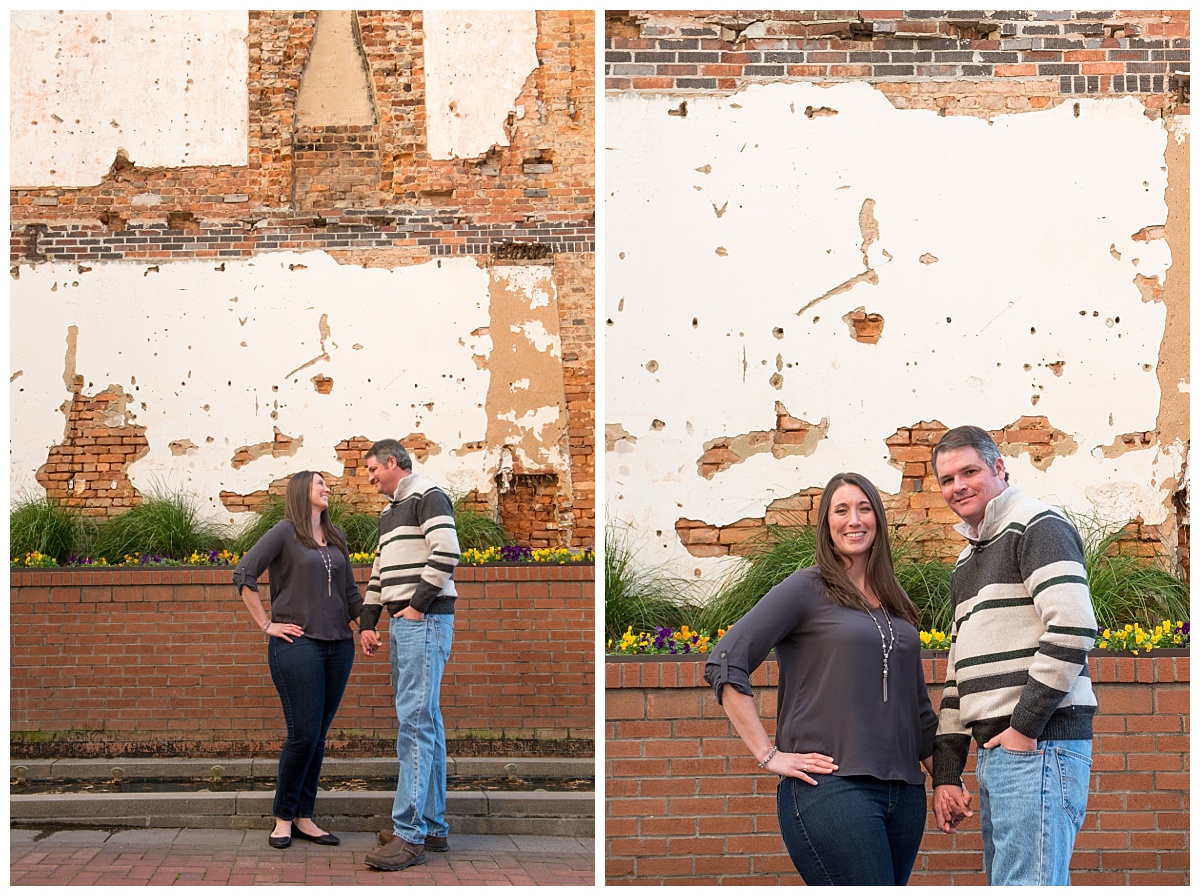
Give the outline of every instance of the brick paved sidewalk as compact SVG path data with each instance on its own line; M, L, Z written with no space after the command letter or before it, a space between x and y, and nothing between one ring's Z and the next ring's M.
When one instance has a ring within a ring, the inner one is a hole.
M297 841L287 851L269 848L266 831L147 829L113 831L99 830L63 830L47 834L34 830L12 830L10 836L10 885L395 885L595 885L595 847L591 839L514 835L452 835L450 853L430 854L426 864L395 872L382 872L365 865L362 858L377 846L375 833L339 833L342 844L333 848Z

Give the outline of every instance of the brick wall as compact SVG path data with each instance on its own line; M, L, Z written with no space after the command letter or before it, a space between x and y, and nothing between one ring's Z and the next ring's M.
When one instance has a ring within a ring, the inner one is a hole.
M963 539L952 528L961 521L944 502L932 467L932 451L948 428L938 421L922 421L912 426L902 427L886 440L891 464L903 472L900 489L897 494L883 494L889 524L922 541L931 552L953 559L961 548ZM770 525L814 526L823 489L811 488L769 503L762 518L744 518L722 527L683 517L675 527L681 542L694 557L744 555ZM1033 466L1044 469L1055 457L1060 445L1066 454L1077 449L1074 443L1043 416L1023 416L1012 426L989 432L1006 459L1027 453ZM1117 548L1149 558L1161 555L1171 533L1171 526L1178 525L1180 541L1186 546L1188 524L1183 514L1176 520L1169 520L1166 527L1147 525L1140 517L1125 525ZM711 448L701 460L701 466L717 476L721 448ZM793 418L782 416L773 435L777 440L792 433L787 427ZM1143 446L1153 440L1154 433L1130 433L1127 440ZM1185 549L1176 553L1186 573L1189 568L1189 553Z
M795 884L801 882L782 845L775 808L775 778L760 773L703 679L703 661L607 662L605 672L606 881L611 884ZM1093 769L1087 820L1078 838L1071 868L1073 885L1186 885L1189 881L1189 704L1190 660L1186 654L1122 657L1094 654L1088 663L1101 709L1096 718ZM931 812L911 885L985 885L978 815L965 822L953 837L934 829ZM769 733L774 733L776 665L772 659L755 673L756 701ZM938 706L945 669L944 654L926 653L925 671L934 705ZM975 794L973 749L965 781Z
M1163 109L1177 85L1171 73L1190 70L1190 17L1188 11L860 11L849 10L735 11L678 11L609 12L606 31L606 85L609 90L732 91L750 83L791 78L833 82L862 79L892 85L884 91L899 108L931 108L942 114L983 114L1044 108L1067 97L1130 94L1142 96L1148 109Z
M32 187L10 191L10 261L17 278L21 266L64 261L85 270L102 263L149 265L203 259L219 264L277 251L326 251L344 264L391 267L457 256L472 256L481 264L531 262L552 267L558 286L563 379L570 444L560 446L569 463L548 514L528 503L510 509L504 524L520 542L580 547L594 544L595 297L594 94L595 12L548 10L536 12L538 64L512 103L529 112L507 123L507 142L476 158L434 159L427 147L424 15L419 11L354 11L353 15L377 119L373 125L298 125L295 110L319 21L316 11L250 11L248 15L248 165L141 168L137 159L119 153L101 184L78 187ZM37 481L50 493L102 516L120 512L143 499L128 479L128 465L147 451L145 434L132 425L114 433L91 421L115 401L102 384L77 384L63 442L53 447ZM240 513L281 485L276 480L251 495L222 495L227 510ZM87 492L69 487L76 478L103 485ZM368 506L374 492L355 481ZM337 453L349 469L360 460Z
M284 736L282 715L266 662L264 637L250 624L247 612L231 586L230 569L115 569L106 571L30 570L10 574L10 719L14 756L245 755L277 751ZM451 753L458 755L590 754L594 747L594 569L589 565L545 566L462 567L455 573L459 590L453 650L444 676L442 703ZM388 755L394 747L395 725L384 622L380 627L386 648L370 658L359 655L330 737L330 750L346 755ZM357 571L364 586L369 569Z

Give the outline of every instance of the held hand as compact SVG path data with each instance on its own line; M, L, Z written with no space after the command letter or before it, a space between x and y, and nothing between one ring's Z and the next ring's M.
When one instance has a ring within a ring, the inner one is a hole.
M400 612L396 614L394 618L403 618L415 621L421 621L425 618L425 614L418 611L409 606L405 608Z
M302 637L304 633L301 627L292 623L284 623L274 622L269 624L265 630L269 636L283 639L289 643L293 643L293 638L287 636Z
M970 808L971 796L965 787L951 784L934 787L933 804L936 826L945 833L956 833L958 825L964 818L971 817L973 813Z
M824 754L810 753L792 753L776 752L763 768L767 771L782 776L799 778L814 786L818 783L809 775L827 775L838 769L832 758Z
M1037 748L1037 741L1022 734L1011 727L1009 727L996 736L992 738L983 745L983 749L990 749L999 746L1014 752L1035 752Z
M370 657L381 645L381 639L377 632L373 629L367 629L360 632L360 643L363 654Z

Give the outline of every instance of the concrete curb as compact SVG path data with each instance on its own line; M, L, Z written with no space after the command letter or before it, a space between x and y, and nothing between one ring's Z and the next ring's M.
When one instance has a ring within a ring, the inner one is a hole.
M64 825L98 827L252 830L270 826L273 791L231 791L223 792L169 793L92 793L11 795L9 804L11 825ZM472 790L447 793L447 820L453 831L466 834L502 834L581 837L594 837L596 808L594 792L500 791ZM225 777L272 779L276 773L276 761L263 759L197 760L151 759L107 760L59 759L9 763L13 778L22 765L28 780L55 778L110 780L118 767L124 780L202 776L211 775L213 766L221 766ZM376 831L389 825L393 791L320 791L317 811L326 824L341 831ZM594 774L594 761L541 759L451 759L449 775L589 777ZM323 765L324 779L388 776L395 773L395 759L329 759Z

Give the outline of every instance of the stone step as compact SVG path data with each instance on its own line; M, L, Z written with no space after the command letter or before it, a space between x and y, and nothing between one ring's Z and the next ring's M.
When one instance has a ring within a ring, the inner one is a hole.
M135 828L264 829L271 825L273 791L229 791L223 792L16 794L10 797L10 824L27 826L50 825ZM447 793L447 820L452 832L468 834L503 834L584 837L595 836L595 792L573 792L466 790ZM92 760L60 759L10 762L11 777L16 779L22 766L27 780L59 778L110 780L116 767L125 780L210 776L218 765L224 777L274 777L276 760L259 759L197 760L159 759ZM346 831L376 831L389 825L393 791L321 791L318 798L318 816L327 829ZM562 777L589 777L595 773L592 759L451 759L449 776L500 775ZM322 779L395 775L395 759L326 759Z

